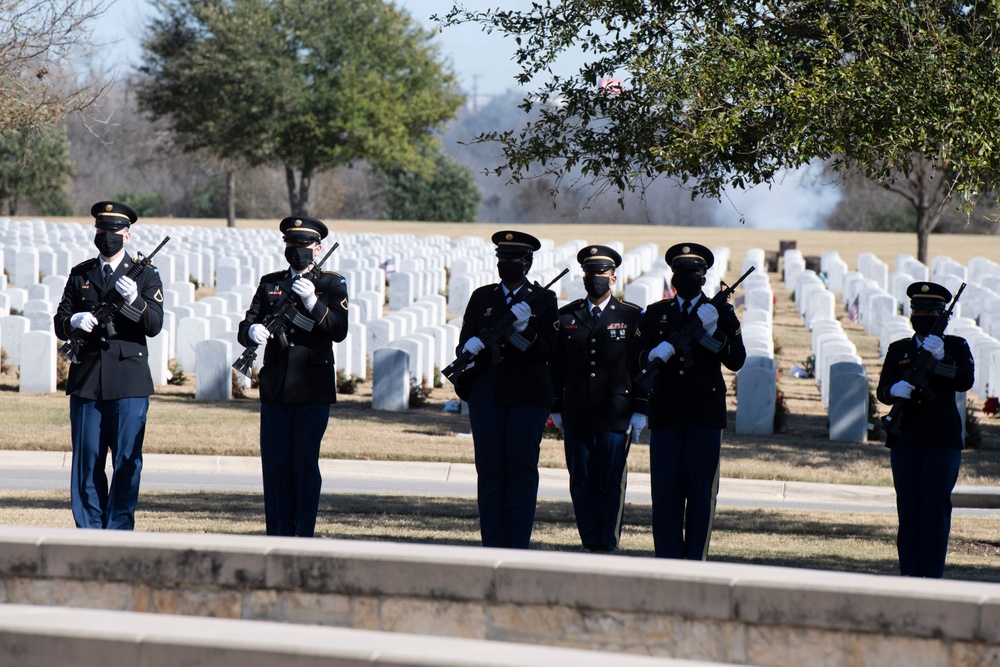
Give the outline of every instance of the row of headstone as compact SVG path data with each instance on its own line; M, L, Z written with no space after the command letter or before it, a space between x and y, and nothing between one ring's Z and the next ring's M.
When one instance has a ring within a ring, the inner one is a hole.
M820 270L824 277L806 268L799 250L791 249L785 252L785 262L797 268L791 275L796 306L811 337L814 377L819 389L822 403L827 410L829 422L829 437L831 441L865 442L869 428L868 414L869 382L863 361L836 316L836 296L829 288L831 279L865 302L865 307L870 317L874 309L867 297L883 291L877 278L866 277L860 272L846 272L846 265L836 253L824 253L820 259ZM872 258L858 259L867 265L868 276L879 276L881 270Z
M737 374L737 401L735 429L738 434L773 434L777 393L777 364L774 357L773 322L773 295L763 249L753 248L748 251L741 267L741 273L745 273L752 265L755 269L740 286L743 294L743 310L740 316L743 341L747 352L746 361Z

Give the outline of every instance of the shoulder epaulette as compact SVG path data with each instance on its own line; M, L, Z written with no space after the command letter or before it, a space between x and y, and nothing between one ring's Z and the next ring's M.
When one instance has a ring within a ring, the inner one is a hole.
M643 310L643 308L634 303L623 300L620 300L621 305L629 307L638 310Z
M567 304L559 309L559 314L564 314L572 312L579 308L585 300L581 298L571 302Z
M95 267L99 264L99 260L95 257L84 261L80 263L73 267L72 271L80 270L85 271Z

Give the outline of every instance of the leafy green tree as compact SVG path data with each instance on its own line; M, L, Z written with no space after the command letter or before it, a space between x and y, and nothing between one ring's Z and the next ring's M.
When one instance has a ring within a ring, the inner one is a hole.
M947 192L959 194L969 206L1000 171L1000 153L992 145L1000 119L1000 36L1000 3L984 1L914 0L790 1L731 0L715 3L692 0L565 0L533 3L529 11L453 9L443 20L447 24L472 22L514 38L522 85L540 81L540 87L524 98L522 109L541 113L525 130L484 133L480 139L501 143L505 162L495 169L516 181L538 172L559 178L577 171L623 192L661 175L692 182L694 194L719 198L726 187L744 188L773 181L782 170L802 166L816 159L829 160L840 175L855 168L879 183L909 178L926 160L936 175L949 174ZM571 48L582 51L587 62L572 76L555 76L552 63ZM920 205L916 230L928 231L919 217L934 209ZM618 77L619 85L600 84L605 77Z
M464 166L450 156L438 151L434 158L434 166L431 174L417 173L398 169L374 168L376 175L384 184L384 195L388 210L384 217L393 220L430 221L437 222L472 222L476 220L481 193L474 181L472 170Z
M74 172L69 156L69 141L64 127L41 126L37 128L28 127L17 130L9 130L0 134L0 205L8 215L16 215L19 204L27 199L35 203L46 213L57 214L65 212L57 208L46 208L47 202L64 206L66 199L66 189Z
M271 164L284 166L291 214L308 213L310 187L314 175L361 159L426 173L432 167L423 149L435 145L434 133L454 114L463 101L453 73L441 61L430 34L413 22L408 15L382 0L157 0L158 13L144 42L145 59L136 93L143 109L155 117L164 118L187 150L207 149L218 158L250 166Z

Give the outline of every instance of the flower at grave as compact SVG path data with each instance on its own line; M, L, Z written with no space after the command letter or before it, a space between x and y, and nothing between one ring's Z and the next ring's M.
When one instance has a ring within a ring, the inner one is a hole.
M1000 398L996 397L988 397L984 403L982 410L986 415L991 416L996 415L1000 410Z

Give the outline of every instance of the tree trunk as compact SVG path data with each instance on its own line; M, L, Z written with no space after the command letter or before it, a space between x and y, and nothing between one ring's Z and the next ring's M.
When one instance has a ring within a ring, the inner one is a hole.
M289 198L291 215L308 215L308 205L309 193L311 182L311 172L302 171L299 175L298 183L296 185L296 173L293 168L286 166L286 181Z
M227 222L227 227L236 227L236 178L235 169L229 168L227 171L226 176Z
M929 236L930 232L926 230L920 219L920 215L918 213L917 228L917 260L926 265L927 265L928 247Z

